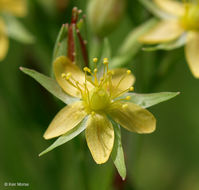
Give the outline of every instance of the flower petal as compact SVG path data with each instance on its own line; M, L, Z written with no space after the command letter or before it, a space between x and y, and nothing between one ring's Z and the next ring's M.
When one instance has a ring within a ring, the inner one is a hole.
M8 47L9 43L8 38L6 34L6 28L4 23L2 19L0 19L0 61L4 59L7 53L8 49Z
M79 90L71 85L66 80L62 78L62 74L65 73L65 74L70 73L71 73L73 78L81 84L85 81L85 74L74 64L66 57L64 56L60 56L55 60L53 64L54 68L54 72L56 79L58 83L66 93L70 94L72 96L77 97L81 97L81 94Z
M84 109L83 103L80 101L79 101L75 103L64 107L55 117L49 126L44 135L44 138L47 139L53 138L64 134L75 127L76 126L82 121L87 114Z
M3 11L8 12L16 16L22 17L26 15L27 11L26 6L26 1L24 0L5 0L1 1L1 9L0 7L1 11Z
M184 15L185 11L185 5L184 7L183 3L177 1L169 0L154 0L154 1L160 8L166 12L171 14L175 16L180 16Z
M167 42L177 39L184 31L184 29L183 29L178 21L174 19L170 20L165 20L160 22L153 28L148 32L139 38L139 41L142 43L150 44L154 44L158 43Z
M91 116L88 118L86 132L86 138L88 146L93 157L93 158L97 164L101 164L106 162L108 159L111 153L113 147L114 141L114 132L113 127L111 123L107 118L108 117L100 115L98 114L93 115L95 116Z
M197 32L189 32L187 37L188 39L187 38L187 43L185 47L185 50L186 56L188 63L189 66L191 71L196 78L199 78L199 51L198 53L199 49L199 33Z
M119 68L111 70L114 74L112 76L112 85L111 89L112 93L112 96L116 95L128 89L134 84L135 80L135 78L133 74L127 74L127 69L123 68Z
M154 131L156 127L156 120L154 116L147 110L133 103L129 102L114 102L110 107L108 111L108 114L118 123L123 127L132 132L143 133L150 133Z

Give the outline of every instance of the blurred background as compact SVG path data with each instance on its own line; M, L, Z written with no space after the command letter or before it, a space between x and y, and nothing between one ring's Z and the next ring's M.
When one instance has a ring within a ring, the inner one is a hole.
M58 190L183 190L199 190L199 184L199 110L199 81L192 76L185 61L183 48L171 51L144 52L140 50L125 66L133 69L136 79L135 91L139 93L148 93L166 91L180 91L180 95L173 99L155 106L149 109L157 119L157 129L154 133L147 135L140 135L127 132L122 129L122 139L127 169L127 177L125 181L121 180L111 160L103 165L96 165L92 158L85 141L84 134L81 135L41 157L37 155L50 145L54 140L45 141L42 136L48 125L57 112L65 105L56 99L36 82L18 70L20 66L31 68L50 76L53 47L61 25L70 21L72 8L76 6L86 12L87 0L29 0L27 4L28 12L27 16L19 19L35 38L35 43L27 46L11 39L8 53L5 59L0 62L0 176L0 189ZM124 14L117 27L108 35L113 55L117 55L117 51L127 35L135 28L153 16L136 0L128 0ZM30 187L5 187L4 182L17 182L28 183Z

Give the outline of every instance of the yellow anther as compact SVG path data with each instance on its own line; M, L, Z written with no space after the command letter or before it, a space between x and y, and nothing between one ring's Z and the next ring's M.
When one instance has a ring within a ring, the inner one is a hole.
M69 80L72 75L70 72L68 73L67 73L65 78L68 80Z
M127 73L128 75L131 74L131 70L127 70Z
M61 76L62 78L66 78L66 74L64 73L62 73Z
M84 70L86 72L92 73L91 72L91 71L88 67L84 67L83 71Z
M123 110L124 109L128 107L128 106L129 105L125 104L123 105L122 106Z
M98 71L98 69L96 67L94 70L94 73L97 73Z
M129 91L133 91L134 89L133 85L132 87L129 88Z
M93 63L97 63L98 62L98 58L93 58Z
M103 63L103 64L107 65L105 64L108 64L108 58L104 58Z
M95 112L93 110L91 113L91 116L94 116L95 114Z
M128 96L124 99L129 100L132 98L129 96Z

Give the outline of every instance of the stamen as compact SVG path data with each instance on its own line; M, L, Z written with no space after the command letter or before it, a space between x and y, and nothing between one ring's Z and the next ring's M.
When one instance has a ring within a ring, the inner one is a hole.
M128 96L124 99L129 100L131 99L131 96Z
M96 67L94 70L94 75L95 85L99 86L98 85L98 81L97 76L98 69Z
M130 75L131 74L131 70L127 70L127 74Z
M108 62L108 58L104 58L103 63L105 65L106 65L110 62Z
M98 62L98 58L93 58L93 63L97 63Z
M116 103L114 102L119 102L125 100L123 101L128 100L132 99L131 98L130 96L126 96L125 98L118 99L114 101L111 102L111 104Z
M134 91L134 87L133 86L129 88L129 91Z

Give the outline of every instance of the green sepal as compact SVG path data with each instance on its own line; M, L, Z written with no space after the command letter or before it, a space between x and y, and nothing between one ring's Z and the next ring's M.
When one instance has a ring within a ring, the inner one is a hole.
M85 118L82 122L73 129L68 132L65 134L61 136L50 146L38 155L41 156L45 154L59 146L60 146L65 143L69 141L78 135L85 130L86 126L86 124L87 118Z
M138 52L142 46L141 43L138 42L138 38L145 33L157 23L157 19L150 19L150 20L146 22L137 28L130 32L124 41L115 57L113 57L109 65L111 67L109 68L114 68L123 66L127 64Z
M164 43L153 46L145 47L141 48L145 51L149 51L162 50L171 50L179 48L183 46L184 46L185 42L186 44L187 35L185 34L184 33L181 37L174 41L168 43Z
M4 21L5 19L7 33L9 37L22 43L30 44L35 42L35 39L33 35L26 29L22 23L13 16L5 13L3 15Z
M144 108L147 108L160 103L166 101L175 97L181 93L178 92L162 92L158 93L143 94L133 93L126 93L124 97L129 96L132 98L129 100L128 101L135 103L135 104L140 106Z
M116 168L117 168L118 172L124 181L126 177L126 169L124 155L122 146L121 137L121 130L119 124L118 124L114 122L112 122L112 123L114 127L115 138L114 141L114 145L111 155L111 157L114 163Z
M68 46L67 48L68 40L68 26L67 24L63 24L61 28L57 37L53 52L53 62L57 57L62 56L67 56L67 50Z
M34 70L29 69L21 67L20 66L20 70L26 74L33 78L42 85L42 86L56 97L62 101L67 104L73 103L73 102L77 101L77 98L72 97L66 94L57 83L55 80L40 73Z
M152 0L139 0L140 3L148 10L157 17L161 18L159 19L164 19L173 18L173 16L168 14L160 9Z

